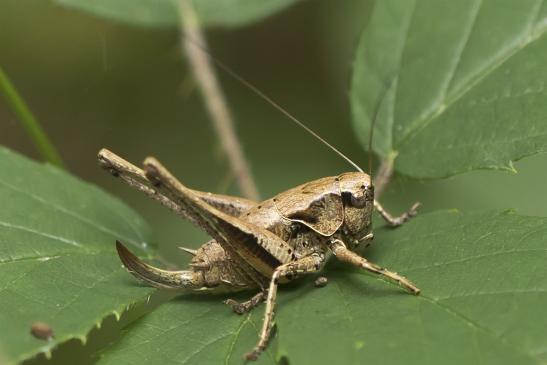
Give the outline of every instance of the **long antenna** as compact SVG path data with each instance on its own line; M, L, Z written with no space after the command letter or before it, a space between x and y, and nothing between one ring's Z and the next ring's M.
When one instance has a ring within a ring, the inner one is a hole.
M211 51L198 42L184 35L183 34L184 39L200 49L209 56L214 63L226 73L252 91L257 95L268 103L314 137L320 141L345 160L360 172L365 173L358 165L336 148L299 120L273 100L267 95L245 79L234 71L228 66L214 56Z

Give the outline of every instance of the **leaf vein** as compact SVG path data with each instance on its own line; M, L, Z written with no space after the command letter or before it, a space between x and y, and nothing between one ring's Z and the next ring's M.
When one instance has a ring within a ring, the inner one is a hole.
M547 252L547 249L518 249L516 250L502 251L473 256L467 257L461 259L444 262L435 263L435 264L418 267L408 268L410 269L405 270L405 273L439 267L447 265L462 263L479 259L497 256L507 254L513 254L533 252Z
M91 286L85 286L80 284L78 285L82 288L70 301L66 303L61 307L59 309L56 315L56 317L58 316L65 310L79 299L81 298L83 294L87 293L94 288L99 284L105 282L113 276L120 273L118 272L120 271L115 270L111 272L94 281Z
M478 0L480 1L476 2L469 22L462 36L462 44L457 51L455 58L452 68L448 71L448 75L445 83L440 93L441 97L439 104L438 103L437 108L441 107L444 100L446 100L446 96L458 68L461 62L462 57L464 52L467 47L477 21L481 9L483 5L483 0Z
M81 248L85 246L73 240L66 238L43 232L40 232L30 228L19 225L13 224L8 222L0 221L0 226L2 226L10 229L21 230L33 234L52 239L73 246Z
M84 223L89 225L98 230L112 235L115 237L123 238L126 241L133 244L133 245L140 246L136 241L125 236L93 221L75 212L53 203L41 197L26 191L21 190L12 185L0 180L0 184L1 184L15 192L28 197L36 201L45 206L49 206L55 210L72 217ZM124 220L137 236L142 240L143 240L141 235L129 222L124 219Z
M417 297L418 298L435 306L441 309L455 317L460 319L476 332L480 331L487 335L496 340L505 346L530 359L535 363L536 359L522 349L508 342L503 338L490 331L490 330L482 326L477 322L459 312L451 307L440 303L436 300L422 295Z
M516 290L504 291L480 292L460 294L456 295L452 295L441 297L436 298L437 301L453 299L458 298L472 297L479 296L500 295L517 294L528 294L532 293L543 294L547 294L547 290L539 289L514 289Z
M227 365L233 353L234 348L237 341L243 328L250 320L251 313L248 313L244 320L242 321L234 333L234 337L232 341L231 342L226 355L224 363Z
M409 128L404 137L400 140L399 145L403 144L419 132L435 121L438 116L448 108L457 102L472 89L492 73L502 66L513 56L518 52L542 37L547 29L546 27L539 30L535 35L531 29L530 29L522 42L516 43L514 47L509 48L496 59L491 59L492 62L476 73L476 76L471 80L456 93L452 97L445 99L443 103L440 103L440 107L426 115L419 121Z

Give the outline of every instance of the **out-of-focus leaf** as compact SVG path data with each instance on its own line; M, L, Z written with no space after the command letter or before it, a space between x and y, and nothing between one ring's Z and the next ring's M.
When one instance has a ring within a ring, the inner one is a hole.
M153 289L136 284L121 266L114 247L115 239L121 239L143 255L147 252L146 246L150 239L149 230L141 218L118 200L54 167L33 162L4 148L0 148L0 199L2 206L0 213L0 338L0 351L5 362L14 363L43 352L47 353L59 344L73 338L78 338L85 342L87 333L95 326L99 326L105 317L112 314L119 315L130 305L144 299L151 293ZM53 329L55 338L50 341L34 338L30 332L32 324L38 321L45 322Z
M439 212L424 215L397 229L377 228L374 245L364 253L370 260L402 273L413 280L423 291L417 298L361 272L336 265L329 266L327 273L329 282L326 288L313 288L313 277L281 290L278 303L277 316L276 359L285 356L294 364L470 364L538 364L546 361L547 318L544 314L547 302L547 219L492 212L467 214L452 212ZM184 297L161 307L129 327L122 341L103 354L102 364L141 364L170 362L174 364L231 363L253 347L258 338L252 327L259 327L264 306L255 309L250 324L247 317L237 317L220 303L221 298L200 298ZM262 360L268 362L270 358L267 353Z
M57 3L73 8L85 11L95 15L127 23L143 26L166 27L177 27L180 21L177 4L179 0L53 0ZM194 0L194 5L202 23L206 26L223 26L232 27L241 26L261 20L286 8L299 0Z
M514 170L511 162L528 155L547 151L547 109L546 96L547 69L544 64L547 57L547 4L540 0L467 0L461 1L415 0L405 1L389 0L377 2L368 26L362 36L355 61L351 95L355 129L364 146L368 149L368 135L371 117L377 105L381 105L379 117L375 126L373 148L376 153L395 162L395 169L405 175L422 178L438 178L481 168Z

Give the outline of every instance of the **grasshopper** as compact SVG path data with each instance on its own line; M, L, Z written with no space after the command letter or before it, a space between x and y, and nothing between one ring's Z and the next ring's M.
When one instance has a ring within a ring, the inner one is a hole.
M184 289L196 292L235 292L245 290L257 290L256 294L242 304L231 299L224 301L238 314L245 313L265 301L265 313L259 339L253 350L245 355L246 360L255 360L265 350L273 328L274 309L278 285L291 281L303 275L321 271L328 259L333 256L343 262L370 272L397 284L416 296L420 291L411 281L398 274L369 261L355 252L362 245L369 245L374 236L372 232L372 214L375 209L388 224L394 227L402 225L416 214L419 203L414 204L408 211L394 218L374 197L374 187L370 172L366 174L355 163L276 103L272 99L211 55L203 45L189 39L196 46L206 52L218 66L354 166L358 171L318 179L290 189L262 202L190 189L177 180L159 161L152 157L145 158L143 170L104 148L98 154L99 164L113 175L167 207L205 231L212 239L196 250L181 248L193 256L188 270L173 271L156 268L140 260L120 242L116 242L117 251L124 266L136 277L155 287L169 289ZM373 115L369 140L371 146L373 126L380 104ZM327 281L322 279L318 286L324 285Z
M112 174L187 219L210 235L212 239L201 246L197 251L184 249L193 256L189 270L175 271L163 270L144 263L133 254L121 243L117 241L117 250L124 265L133 275L155 287L173 289L186 289L202 292L233 292L243 290L258 290L257 294L243 304L230 299L224 301L237 313L242 314L266 300L265 314L259 340L253 350L245 358L253 361L265 350L273 327L274 309L278 284L288 282L302 275L320 271L331 255L343 262L368 271L396 283L415 295L421 291L406 278L373 263L354 252L360 245L369 243L373 239L372 226L372 214L374 209L392 226L399 226L415 215L418 204L413 205L410 210L398 217L393 217L374 198L374 187L368 174L361 172L349 172L336 176L321 178L290 189L262 202L256 202L241 198L198 191L190 189L177 180L159 161L152 157L146 159L142 170L106 149L102 149L98 154L99 164Z

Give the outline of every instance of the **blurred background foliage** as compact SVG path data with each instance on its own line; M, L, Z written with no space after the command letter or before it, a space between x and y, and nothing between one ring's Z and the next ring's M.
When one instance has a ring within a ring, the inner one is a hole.
M206 239L205 235L167 210L112 178L97 166L96 155L100 148L107 147L138 165L149 154L156 156L190 187L201 190L232 194L238 192L180 47L180 38L178 29L145 27L119 23L60 6L53 1L33 0L0 0L0 65L25 99L61 154L70 172L105 189L128 203L152 225L161 252L173 262L182 266L188 259L175 248L180 245L197 247ZM348 93L355 46L370 14L372 0L306 0L260 22L233 29L218 27L206 30L214 54L366 169L368 158L352 129ZM222 85L236 121L236 127L262 196L268 197L305 181L350 170L349 165L231 78L219 72ZM547 155L537 155L514 163L518 174L501 171L477 171L442 180L418 181L395 175L383 198L384 205L394 212L402 211L415 201L422 201L422 212L452 208L465 211L514 208L524 215L547 216L547 195L545 191ZM4 100L0 99L0 144L39 160L39 155L19 122ZM103 323L103 331L93 330L90 342L99 349L112 338L102 338L109 328L120 328L140 314L134 310L119 324L111 317ZM74 340L55 358L60 361L77 358L82 361L81 344Z
M161 251L175 263L188 260L175 248L179 245L198 246L206 237L202 233L160 206L115 180L98 168L95 155L101 147L107 147L137 164L150 154L156 156L190 187L201 190L232 194L238 192L180 48L178 29L141 27L118 23L62 7L50 1L28 0L1 0L0 64L27 102L60 152L70 172L85 180L93 182L120 197L144 216L153 226ZM216 27L207 31L210 48L215 55L360 164L366 166L367 154L358 143L351 126L348 96L354 50L373 4L365 0L328 1L330 0L300 1L284 11L257 23L234 29ZM267 197L305 181L350 170L349 165L231 78L219 71L220 80L236 121L236 127L262 196ZM537 155L515 163L518 174L496 171L476 171L445 180L418 181L395 175L383 198L384 204L395 212L405 209L415 200L423 203L422 212L455 207L463 211L512 207L526 215L547 216L547 198L544 188L547 177L547 155ZM0 103L0 143L31 157L40 159L25 132L3 99Z

